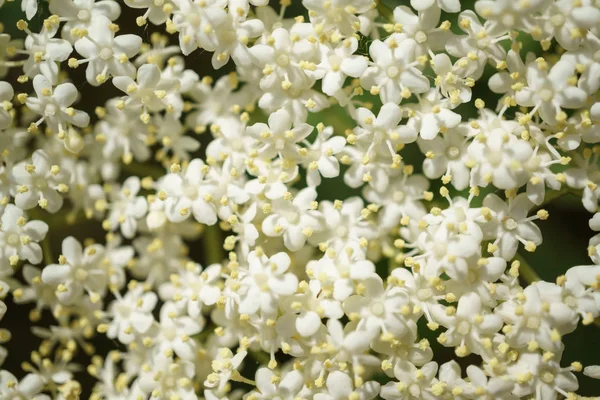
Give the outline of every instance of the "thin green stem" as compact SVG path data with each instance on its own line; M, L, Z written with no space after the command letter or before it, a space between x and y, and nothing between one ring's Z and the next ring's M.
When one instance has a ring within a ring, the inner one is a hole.
M53 264L55 262L52 253L49 236L48 238L47 236L41 243L42 250L44 263L47 265Z
M256 382L252 380L246 378L242 376L241 375L239 372L234 370L231 375L231 380L238 382L247 384L252 386L256 386Z
M166 174L166 170L158 165L146 164L132 163L123 165L123 170L128 173L140 177L144 177L149 176L153 178L153 179L157 179Z
M393 21L393 14L392 10L385 5L382 0L375 0L375 1L377 5L377 9L379 13L381 16L389 21Z
M204 234L204 247L206 254L206 258L208 265L222 262L225 257L223 247L223 243L222 234L218 224L213 225L205 227Z
M519 271L519 275L526 283L531 283L542 280L533 268L525 259L520 253L517 253L514 258L520 263Z

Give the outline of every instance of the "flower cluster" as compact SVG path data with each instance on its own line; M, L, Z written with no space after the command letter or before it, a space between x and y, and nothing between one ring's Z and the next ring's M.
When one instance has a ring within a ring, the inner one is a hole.
M522 254L535 251L543 242L541 227L550 215L543 207L562 193L579 195L593 230L600 231L600 5L594 0L476 0L467 7L458 0L414 0L391 8L379 0L301 0L302 12L286 0L130 0L50 0L47 15L37 0L22 0L25 18L16 23L25 41L0 33L0 297L33 307L29 317L42 344L23 365L25 374L0 370L0 399L76 399L87 394L93 399L277 399L352 400L576 398L578 372L600 379L600 367L560 362L566 350L561 337L600 318L600 233L589 240L590 265L572 267L552 283L528 278L532 273ZM213 72L201 78L190 59L208 51ZM95 352L95 336L106 336L116 346L107 355ZM97 382L93 388L83 383L79 354L90 356L87 371ZM438 365L435 346L452 348L455 360ZM104 233L92 239L81 237L83 225ZM99 91L110 94L107 102L86 104ZM36 326L44 312L53 318L50 326ZM138 17L132 22L120 16L125 6ZM494 104L475 96L491 90ZM0 328L0 343L10 340L10 331ZM0 319L8 309L0 300ZM348 189L332 194L331 185ZM0 366L7 351L0 347Z

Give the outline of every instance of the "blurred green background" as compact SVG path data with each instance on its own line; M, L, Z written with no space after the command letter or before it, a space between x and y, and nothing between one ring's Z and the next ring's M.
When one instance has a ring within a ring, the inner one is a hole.
M583 209L578 198L567 194L546 207L551 217L546 221L538 221L545 241L535 253L521 253L524 259L531 264L541 279L553 281L571 266L591 264L586 251L589 238L594 234L587 225L591 215ZM0 326L10 329L13 335L12 340L5 345L9 350L9 355L3 367L19 376L21 361L29 359L29 353L37 347L39 340L30 333L31 322L26 318L31 307L15 305L7 298L8 311ZM576 331L563 339L566 348L562 364L567 365L573 361L580 361L583 365L600 364L600 328L596 325L584 326L580 325ZM96 89L87 84L83 75L84 68L69 71L72 79L82 94L82 99L78 107L92 113L95 107L103 104L105 100L120 94L110 83ZM64 236L71 233L79 239L91 237L101 241L103 233L98 223L86 222L75 227L63 230L58 234L50 232L50 245L54 255L60 254L60 244ZM333 126L339 135L347 128L352 127L352 120L344 110L335 107L310 116L309 122L315 125L319 122ZM120 33L136 33L149 43L152 32L162 31L151 25L140 29L135 23L135 17L141 15L142 11L129 9L123 5L123 12L118 22L121 28ZM24 34L16 29L15 22L24 17L20 10L20 0L4 4L0 11L0 22L5 32L19 38ZM195 51L186 60L186 65L201 75L219 76L233 70L231 64L216 72L210 67L210 53ZM341 199L361 193L345 186L342 178L326 180L319 188L319 199ZM455 358L464 366L471 362L477 362L476 358L457 359L453 351L438 344L431 332L424 328L420 333L429 339L439 364ZM482 98L490 108L495 106L498 97L489 90L486 83L493 71L490 67L473 90L473 99ZM600 394L600 386L596 381L578 374L580 385L579 394L589 396ZM421 170L422 155L414 145L409 145L401 152L406 161L415 165L416 172ZM40 1L40 9L37 15L30 23L31 30L36 31L48 14L46 1ZM100 339L95 344L100 354L114 348L116 343ZM458 110L465 119L475 116L477 111L471 104L461 106ZM286 16L294 16L302 13L301 0L293 0ZM201 246L191 246L194 258L202 262L207 260ZM526 41L522 54L529 50L541 54L539 46L534 41ZM384 5L392 9L397 5L409 5L409 1L383 0ZM78 377L84 386L92 382L83 371ZM442 15L442 20L449 19L456 29L457 15ZM15 83L20 71L13 71L5 80ZM461 1L463 9L472 9L474 0ZM39 325L50 324L53 318L45 314ZM15 84L15 92L28 91L28 86ZM81 354L78 360L85 366L90 360ZM366 98L378 107L378 99ZM378 268L386 272L388 265L382 264ZM172 43L177 44L177 36L171 36ZM278 9L278 2L272 1L273 6ZM140 165L143 172L146 166ZM264 118L256 114L257 119Z

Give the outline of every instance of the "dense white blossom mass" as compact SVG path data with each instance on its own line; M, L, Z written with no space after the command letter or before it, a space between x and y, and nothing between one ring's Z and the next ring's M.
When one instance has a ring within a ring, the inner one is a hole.
M596 0L476 0L467 7L458 0L415 0L401 2L373 0L208 0L48 0L20 0L24 18L16 23L24 41L0 32L0 297L11 299L9 313L28 303L33 333L43 341L17 371L0 370L0 399L94 399L243 400L576 399L580 374L600 379L600 366L563 362L563 336L600 318L600 233L589 240L590 265L574 265L552 283L538 280L522 254L544 250L541 226L551 216L543 207L564 193L579 195L594 231L600 231L600 2ZM199 77L193 56L207 51L210 76ZM455 360L439 363L430 339L452 350ZM95 339L104 336L115 346L108 354L95 350ZM85 238L86 226L98 228L101 240ZM0 343L9 342L11 325L0 327ZM10 348L10 343L0 348L0 367ZM89 374L97 383L82 383L81 374ZM494 104L477 97L491 91ZM44 326L39 319L45 314L53 321ZM8 310L0 300L0 319Z

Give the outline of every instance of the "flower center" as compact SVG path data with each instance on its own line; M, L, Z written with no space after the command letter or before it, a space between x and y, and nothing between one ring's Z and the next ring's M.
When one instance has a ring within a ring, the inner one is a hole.
M349 231L347 226L343 225L341 225L337 227L335 231L337 236L340 238L345 238L348 234Z
M551 19L550 18L552 24L556 27L562 26L565 22L565 20L566 20L564 15L559 13L552 16Z
M518 227L518 223L513 219L512 218L508 218L504 223L504 228L507 230L513 230L517 228Z
M46 179L42 177L40 177L34 181L34 186L38 189L43 190L43 189L47 188L48 185Z
M550 89L545 88L547 89L542 89L539 94L541 100L545 102L547 102L551 101L554 95L553 91Z
M53 104L47 104L44 110L44 113L46 117L50 117L55 115L57 111L57 107Z
M526 324L528 328L533 329L537 329L540 327L541 323L540 318L536 316L532 316L527 319L527 323Z
M501 20L503 25L506 27L512 27L515 23L515 18L513 14L506 14L504 15L503 15Z
M393 200L396 202L401 202L403 201L405 197L405 193L403 191L397 190L399 191L394 191L393 196Z
M117 307L117 312L121 318L126 319L131 315L131 307L125 304L119 304Z
M290 224L294 225L299 223L300 219L300 214L296 211L295 210L293 211L285 212L285 218Z
M89 10L85 9L78 11L77 16L78 19L82 21L89 21L91 17L91 13Z
M88 278L89 274L86 270L80 268L76 270L75 275L76 280L80 281L84 281Z
M371 311L374 315L379 316L383 315L385 311L385 308L382 302L376 302L371 305Z
M424 289L419 289L416 294L417 294L417 298L422 301L428 300L432 296L432 292L431 289L427 288L422 288Z
M20 238L19 240L19 235L13 233L8 236L7 242L9 246L15 247L19 244Z
M544 372L543 372L540 377L543 382L547 384L551 384L554 380L554 374L548 371Z
M290 60L288 55L284 53L280 54L276 57L276 63L281 67L287 67L289 64Z
M185 16L189 24L195 27L199 26L202 20L199 14L197 13L192 13Z
M492 153L488 154L488 160L491 165L495 167L499 166L502 162L503 156L501 152L490 152Z
M456 146L451 146L446 150L446 154L448 158L453 160L457 158L460 155L460 151L458 147Z
M386 72L389 78L393 79L397 78L400 73L400 72L399 68L393 65L387 68Z
M100 58L104 60L108 60L112 58L113 56L113 52L111 48L105 47L103 48L102 48L99 54Z
M458 323L457 330L461 335L466 335L470 332L471 326L469 322L463 320Z
M426 34L422 31L418 31L415 35L415 41L420 44L421 44L427 41L428 38Z
M169 328L163 328L163 334L166 339L171 341L175 339L177 335L176 329L171 327L167 327Z
M192 185L186 185L183 192L184 196L192 200L196 199L198 196L198 188Z

